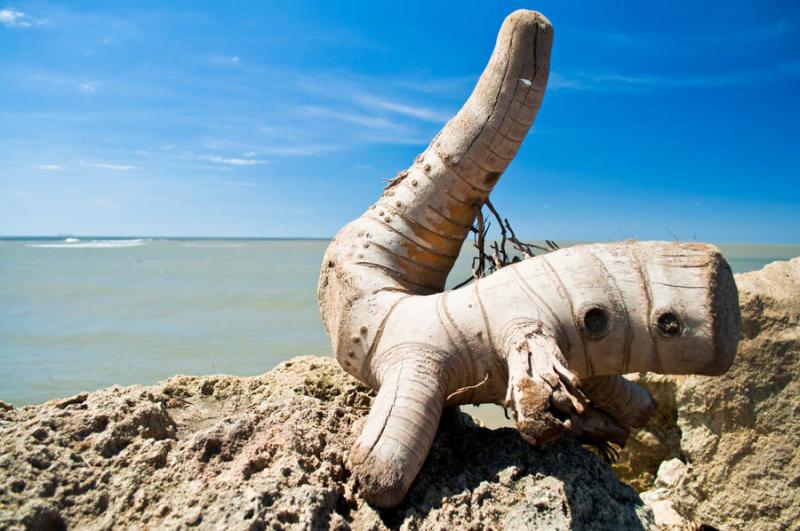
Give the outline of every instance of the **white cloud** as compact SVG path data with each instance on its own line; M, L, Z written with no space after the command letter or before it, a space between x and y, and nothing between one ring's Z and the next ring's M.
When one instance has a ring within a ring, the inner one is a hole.
M46 171L57 171L62 169L63 168L59 165L53 164L41 164L36 166L38 169Z
M307 106L303 109L307 114L322 117L326 117L372 129L393 129L399 127L395 123L383 117L377 116L373 116L361 113L349 111L339 111L330 108L319 106Z
M557 72L551 72L548 79L547 86L548 89L558 89L562 88L571 89L578 89L582 88L581 82L573 78L569 78Z
M240 64L241 60L239 56L217 55L212 55L208 60L210 64L223 66L228 65L236 65Z
M471 89L476 83L479 77L478 74L469 75L444 78L435 78L409 79L403 78L395 81L395 84L400 87L427 94L441 94L450 95L454 93L462 93Z
M381 109L420 120L438 123L444 123L450 118L450 114L444 113L422 106L405 104L369 95L364 95L358 98L362 104L368 107Z
M262 151L277 156L303 156L316 155L333 152L340 151L346 147L342 145L331 143L295 143L291 145L274 145L262 147Z
M749 86L762 84L767 80L775 80L800 77L800 61L789 61L746 70L718 72L696 75L677 74L673 75L625 74L609 73L591 73L579 72L567 75L552 72L548 83L548 88L603 92L625 92L655 90Z
M80 162L81 166L102 169L110 170L115 171L127 171L135 168L131 165L114 164L112 163L94 162Z
M452 115L452 109L443 110L432 108L424 104L430 100L427 96L422 104L411 101L419 97L407 95L403 97L396 96L388 97L383 95L378 96L372 91L377 87L382 88L381 93L395 92L399 88L409 89L407 82L402 85L394 81L374 78L319 77L314 79L300 78L295 82L296 86L308 94L315 97L338 101L351 106L355 104L369 111L383 111L420 121L440 124L446 122Z
M86 81L88 82L80 82L79 87L82 91L87 92L94 92L96 89L98 85L96 82L90 82Z
M721 30L711 32L705 31L701 32L687 33L683 27L679 28L678 33L635 33L615 31L596 31L585 28L573 28L568 31L570 38L578 38L602 45L618 46L639 51L673 53L672 43L677 39L694 49L699 46L726 49L744 42L751 46L758 41L774 41L793 34L796 25L787 20L777 20L768 25L756 26L749 23L746 32L740 31L734 26L729 31Z
M246 158L227 158L219 156L206 155L202 155L198 157L201 160L212 162L219 164L234 166L251 166L267 164L269 162L265 160Z
M27 28L32 26L32 19L25 13L11 9L0 9L0 23L8 27L14 27Z

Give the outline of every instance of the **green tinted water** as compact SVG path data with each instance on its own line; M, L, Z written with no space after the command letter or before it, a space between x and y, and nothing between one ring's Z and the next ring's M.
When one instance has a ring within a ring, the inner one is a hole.
M328 241L313 240L205 240L53 241L0 240L0 398L18 406L115 384L151 383L178 373L191 374L229 373L240 375L258 374L295 355L330 353L330 347L318 313L315 295L319 266ZM757 269L770 262L800 255L800 245L721 245L735 272ZM468 277L471 249L467 246L451 277L456 282Z

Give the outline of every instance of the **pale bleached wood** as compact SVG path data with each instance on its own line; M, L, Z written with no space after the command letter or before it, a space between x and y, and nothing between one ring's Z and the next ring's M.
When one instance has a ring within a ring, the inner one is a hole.
M651 397L643 390L614 376L636 371L717 374L727 369L735 352L739 326L737 295L730 268L713 245L671 242L626 242L578 246L522 261L455 291L443 292L444 283L477 212L518 149L540 106L548 76L552 29L542 14L517 10L503 22L494 52L470 99L411 166L391 182L377 203L339 232L325 253L318 290L321 314L342 368L379 392L349 459L367 500L384 508L401 502L428 454L444 405L493 402L512 408L522 437L536 445L568 432L592 443L623 443L631 427L643 424L653 410Z

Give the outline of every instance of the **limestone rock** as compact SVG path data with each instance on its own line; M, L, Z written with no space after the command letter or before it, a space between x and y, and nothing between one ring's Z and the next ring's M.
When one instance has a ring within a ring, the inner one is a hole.
M681 447L690 467L674 492L676 508L694 522L724 529L795 529L800 519L800 257L787 262L775 262L758 271L736 276L742 313L742 337L734 364L728 373L717 378L691 377L678 391L678 424L682 433Z
M653 528L652 515L633 490L618 481L609 467L569 439L541 448L530 447L511 428L493 431L475 426L467 416L454 411L445 416L430 455L403 505L393 510L378 511L363 502L347 466L348 451L373 394L340 370L333 359L305 357L288 361L267 374L253 378L177 376L154 386L115 387L18 409L0 409L0 529L220 528L235 529L293 528L375 529L510 528L547 529Z
M695 527L678 513L675 509L671 491L664 488L657 488L641 494L641 499L652 509L654 520L659 529L663 530L678 531L695 531Z
M742 318L742 337L734 364L728 373L721 377L665 377L649 374L635 377L636 381L649 389L659 404L659 410L646 428L634 434L615 467L621 478L643 491L640 497L653 508L656 524L673 529L705 525L723 529L779 529L795 527L800 520L800 257L787 262L776 262L759 271L736 275ZM662 458L658 474L655 478L652 472Z
M655 480L655 488L641 494L642 500L652 509L655 522L660 529L678 531L695 531L696 527L675 510L673 496L673 490L683 478L687 472L687 466L680 459L675 458L661 462Z
M680 431L677 425L677 411L676 396L677 390L687 377L682 375L663 375L651 373L625 375L630 380L647 389L656 401L657 409L644 428L634 431L612 467L621 479L635 488L639 492L646 491L654 486L657 471L662 462L680 456Z

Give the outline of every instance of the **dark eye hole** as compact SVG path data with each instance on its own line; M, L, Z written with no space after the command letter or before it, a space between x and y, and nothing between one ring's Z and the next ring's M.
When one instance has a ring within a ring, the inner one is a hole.
M584 320L584 325L587 332L590 337L600 337L609 329L609 318L607 312L600 308L592 308L585 313Z
M681 330L681 325L677 316L671 312L666 312L659 316L657 323L657 327L660 334L666 337L674 337L680 334Z

